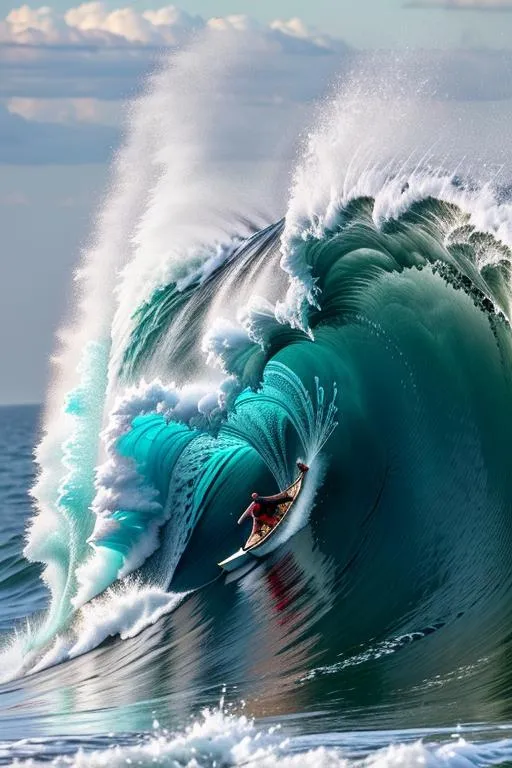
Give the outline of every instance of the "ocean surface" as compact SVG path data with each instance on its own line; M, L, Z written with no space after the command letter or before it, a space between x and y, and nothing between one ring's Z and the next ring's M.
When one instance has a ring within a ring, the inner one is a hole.
M505 171L458 155L453 120L422 145L432 101L415 82L398 95L388 70L347 73L282 162L291 187L276 206L251 177L261 166L223 163L227 146L256 115L245 114L255 58L262 67L261 41L250 51L242 38L206 36L164 62L131 112L104 201L98 201L97 224L75 280L71 312L59 336L45 406L0 408L0 762L86 766L155 765L218 768L230 766L485 766L512 762L512 479L510 449L512 426L512 199ZM296 504L262 556L228 575L217 564L238 550L248 533L236 525L254 490L267 496L285 488L296 478L298 459L311 466ZM258 102L275 104L259 83Z

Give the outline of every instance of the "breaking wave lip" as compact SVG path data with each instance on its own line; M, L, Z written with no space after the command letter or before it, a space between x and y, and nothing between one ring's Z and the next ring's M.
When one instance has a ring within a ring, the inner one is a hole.
M97 738L93 747L76 740L67 745L61 741L56 746L51 742L26 740L16 743L0 743L0 764L7 760L20 765L49 765L74 768L100 768L106 765L114 767L130 764L145 766L161 765L176 768L214 768L218 766L233 768L250 765L261 768L398 768L420 765L436 768L447 766L455 768L480 768L506 763L512 758L512 740L507 738L491 741L470 741L475 729L458 726L453 730L398 732L333 733L301 737L287 736L278 725L263 729L250 718L224 710L222 701L219 710L205 710L185 730L174 733L160 727L158 721L153 721L153 732L134 743L130 737L121 739L114 745L98 748L98 742L109 740Z

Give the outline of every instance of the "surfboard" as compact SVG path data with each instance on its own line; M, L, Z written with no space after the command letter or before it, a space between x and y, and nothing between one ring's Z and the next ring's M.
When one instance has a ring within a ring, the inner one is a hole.
M288 515L299 495L304 481L305 473L301 472L300 476L285 490L286 494L290 496L291 500L279 504L275 509L275 514L279 521L272 527L264 523L259 530L251 535L243 547L229 557L217 564L226 571L230 572L243 566L250 562L255 557L261 556L267 553L267 547L262 546L273 537L275 533L283 523Z

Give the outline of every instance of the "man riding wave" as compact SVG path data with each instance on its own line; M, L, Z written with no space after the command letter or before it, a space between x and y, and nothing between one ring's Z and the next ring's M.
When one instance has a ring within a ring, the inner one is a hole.
M276 514L276 510L279 505L289 501L293 501L294 497L290 496L287 491L271 496L261 496L255 492L251 494L252 502L239 519L237 524L240 524L249 517L253 517L253 528L251 536L261 532L262 525L268 525L271 531L280 520L280 517ZM309 470L308 466L301 462L297 462L297 466L300 472L304 474Z

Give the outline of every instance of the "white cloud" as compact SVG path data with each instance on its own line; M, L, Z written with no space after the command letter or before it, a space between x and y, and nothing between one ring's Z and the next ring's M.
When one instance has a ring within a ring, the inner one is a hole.
M69 10L62 14L48 7L32 9L25 5L11 11L0 23L0 42L23 45L85 45L90 44L102 46L131 45L173 46L182 43L193 32L207 27L219 31L233 30L243 32L250 30L265 31L277 38L284 48L292 37L307 42L313 47L336 48L341 44L328 36L322 36L311 30L298 18L287 21L277 20L264 27L245 15L229 15L225 17L207 19L189 14L171 5L147 11L138 11L131 5L112 10L107 9L103 2L96 1L84 3Z
M297 17L287 20L276 20L270 23L270 28L275 31L284 35L301 40L309 40L317 46L323 48L329 48L332 44L328 36L319 34L313 29L306 25L304 21Z
M410 0L410 2L406 2L404 7L408 8L427 9L464 10L483 11L512 11L512 0Z
M86 99L117 101L136 96L140 91L149 72L154 71L158 54L163 50L176 48L197 32L220 34L250 34L259 40L262 55L281 52L306 59L316 55L338 57L347 51L347 46L340 40L321 35L310 29L299 19L277 20L265 26L244 15L230 15L220 18L203 19L170 5L140 12L134 5L122 5L113 11L102 2L85 2L60 13L50 7L32 8L24 5L9 12L0 22L0 99L10 103L13 111L26 118L54 122L75 120L83 122L87 117L78 113ZM57 104L54 116L44 100L75 99L75 104ZM100 118L97 122L112 123L111 119Z
M109 10L104 2L86 2L60 13L50 7L32 8L25 5L10 11L0 22L0 99L99 99L116 101L137 95L143 85L145 76L155 68L157 54L164 50L179 47L196 33L254 34L260 41L263 55L270 50L300 56L338 54L346 52L347 46L340 40L320 35L310 29L299 19L277 20L267 25L260 24L246 15L229 15L225 17L206 19L186 12L172 5L141 11L133 4ZM26 110L33 109L42 116L45 106L25 103L14 110L27 117Z
M45 163L102 162L118 140L122 101L131 100L143 90L148 73L155 71L159 51L172 48L198 30L217 49L228 49L232 45L251 52L250 76L234 78L229 93L218 92L218 99L234 99L250 103L255 110L279 110L289 118L322 93L325 86L349 64L358 67L369 55L349 49L343 42L313 30L299 18L277 19L265 26L244 14L206 19L188 14L172 5L138 12L135 3L111 11L103 2L88 2L60 13L48 7L32 9L25 5L10 11L0 23L0 104L0 163ZM512 54L505 51L425 51L412 54L411 63L423 72L421 79L431 84L433 98L463 100L498 100L512 97L512 82L509 76ZM242 131L254 130L258 135L267 130L269 118L265 117L238 128ZM375 63L376 72L395 56L383 52L369 56ZM413 0L429 6L449 0ZM232 156L232 142L226 139L225 155ZM478 0L452 0L452 4L474 3ZM493 0L504 8L505 0Z
M22 43L31 42L43 42L54 43L60 39L61 33L59 29L58 20L53 11L48 7L42 7L38 9L32 9L25 5L11 11L3 22L0 22L0 40L6 42L13 41Z
M255 21L246 15L240 15L229 15L225 17L212 17L207 23L208 27L213 30L222 31L227 31L232 30L240 32L255 31L260 29L260 25Z
M267 150L260 152L261 139L270 133L269 113L287 113L286 125L293 126L305 103L318 96L342 63L347 47L340 41L321 37L297 19L264 25L242 14L204 20L171 6L139 11L133 6L110 10L102 2L90 2L71 8L60 14L49 8L33 9L23 6L10 12L0 24L0 37L6 43L0 47L0 163L23 164L90 162L101 162L106 159L119 138L118 126L122 115L121 102L137 97L145 85L146 78L158 65L158 55L162 49L173 50L177 43L199 30L203 45L210 46L216 53L230 50L231 55L251 58L247 70L232 76L229 93L221 89L216 97L219 102L236 100L254 111L254 119L249 126L240 124L236 131L255 133L251 146L260 159L267 160ZM219 156L232 158L234 151L232 138L218 141ZM286 130L282 128L269 142L273 147L282 142ZM196 55L194 46L190 51L192 58Z
M177 45L192 31L205 26L205 22L199 17L192 16L172 6L165 7L154 11L140 12L129 6L109 11L102 2L88 2L72 8L62 14L48 7L32 9L25 5L11 11L0 23L0 42L24 45L87 45L112 46L122 44L157 45Z
M95 36L99 33L104 33L131 43L174 45L178 43L193 30L204 26L203 20L199 17L194 17L172 6L161 8L155 11L148 11L141 13L130 7L119 8L110 12L106 10L102 2L92 2L83 4L66 12L64 19L67 26L72 30L78 30L86 35L90 34Z

